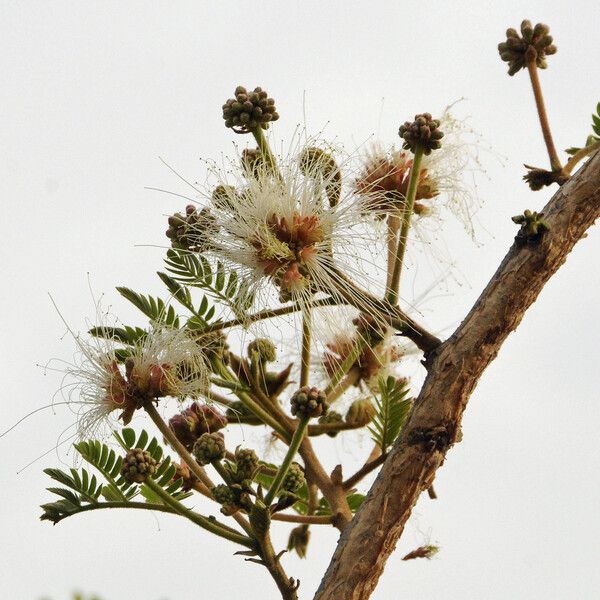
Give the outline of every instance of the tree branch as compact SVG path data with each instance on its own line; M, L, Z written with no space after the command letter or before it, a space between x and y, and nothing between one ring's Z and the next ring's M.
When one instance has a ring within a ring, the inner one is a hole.
M536 299L545 284L564 262L571 249L600 215L600 153L596 153L552 198L542 211L551 229L537 244L516 241L468 315L453 335L429 356L429 373L407 423L402 430L359 512L343 532L329 567L314 600L365 600L370 597L420 494L432 484L436 471L443 463L448 449L460 439L461 418L469 398L484 370L496 356L504 340L519 324L526 311Z

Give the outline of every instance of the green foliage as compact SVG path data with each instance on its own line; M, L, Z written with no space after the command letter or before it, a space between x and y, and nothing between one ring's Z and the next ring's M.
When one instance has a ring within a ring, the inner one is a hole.
M379 378L379 398L375 398L376 413L372 420L371 424L368 428L375 443L379 445L384 454L397 437L408 416L412 401L409 395L408 383L404 380L397 381L393 376Z
M191 298L189 292L177 292L182 298L177 297L174 292L174 282L184 286L196 287L204 290L211 296L229 307L236 316L243 316L253 303L254 295L248 288L247 283L242 280L236 271L231 270L227 271L225 266L222 262L218 261L215 269L203 255L174 249L169 249L165 261L167 270L172 276L168 285L173 286L172 292L179 301L191 304ZM158 274L167 283L165 274ZM202 311L194 310L194 314L201 314ZM203 297L200 308L207 298ZM211 319L214 313L210 313ZM209 318L204 317L208 322Z
M216 311L216 307L210 304L209 299L204 294L198 306L194 306L191 294L189 289L167 274L159 271L157 274L170 291L173 297L193 314L187 321L186 326L191 329L202 329L213 319Z
M592 128L593 134L589 135L586 140L584 147L588 147L600 141L600 101L596 107L596 113L592 115ZM583 148L577 147L571 147L565 150L569 155L574 155Z
M147 331L141 328L137 327L123 326L125 327L116 327L96 326L89 330L90 335L123 343L129 345L134 345L137 343L141 343L147 335Z
M55 524L67 517L81 512L103 508L126 507L134 504L139 508L141 503L132 501L139 495L145 499L147 508L165 507L162 501L148 486L128 483L120 474L123 459L114 450L97 440L80 442L73 445L81 457L101 474L106 483L99 483L97 477L84 468L77 470L72 468L67 472L57 469L45 469L44 471L51 479L66 487L49 487L48 490L61 499L42 505L43 513L40 519L49 520ZM163 458L164 453L156 438L149 438L147 431L142 431L138 437L132 429L122 429L121 434L114 434L125 451L134 448L140 448L149 452L160 465L153 478L154 482L160 486L171 496L177 500L181 500L192 494L182 491L183 479L174 480L176 469L169 456Z
M162 299L149 296L145 296L134 291L126 287L116 287L117 291L128 300L142 312L150 318L151 322L166 325L175 328L180 327L179 319L173 306L166 304Z

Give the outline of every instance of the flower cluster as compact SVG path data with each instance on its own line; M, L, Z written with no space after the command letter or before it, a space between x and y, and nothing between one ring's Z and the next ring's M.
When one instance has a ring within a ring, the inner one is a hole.
M209 367L203 347L184 329L180 330L166 327L158 327L144 334L125 350L118 339L111 336L110 328L100 328L95 332L102 337L86 341L76 335L80 356L78 362L66 368L66 387L69 391L69 400L78 413L78 428L81 436L92 434L118 410L118 417L125 425L130 422L134 412L147 402L168 396L180 398L197 397L208 390L209 378Z

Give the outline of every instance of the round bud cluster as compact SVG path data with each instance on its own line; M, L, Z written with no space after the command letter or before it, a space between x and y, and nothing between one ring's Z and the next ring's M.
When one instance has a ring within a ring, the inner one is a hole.
M202 465L206 465L212 463L210 462L221 460L225 455L225 445L223 436L219 433L203 433L194 444L193 449L194 458Z
M318 420L319 424L337 424L342 423L344 419L340 413L336 411L328 411L325 415L321 416ZM335 430L329 431L325 434L333 438L338 435L339 431Z
M299 464L294 462L290 466L283 480L282 487L285 491L290 492L295 492L301 488L306 482L304 472L302 468Z
M539 23L533 26L529 20L524 20L520 25L521 35L513 28L509 28L506 32L506 40L498 45L498 49L501 59L509 65L508 75L512 76L521 69L526 67L529 61L534 61L537 66L543 69L547 68L546 56L556 54L557 48L553 43L553 39L549 32L549 26Z
M235 98L228 99L222 107L226 127L234 128L234 130L240 133L245 133L257 128L268 129L269 122L279 120L279 115L276 111L275 103L274 99L269 97L266 91L257 86L252 92L248 92L244 86L238 86L234 92Z
M369 399L358 399L352 403L346 415L345 420L347 424L357 427L362 427L370 423L375 414L375 407Z
M259 460L253 449L246 449L238 447L235 452L236 474L236 478L240 481L253 478L259 464Z
M261 363L265 363L274 362L277 358L277 352L275 344L271 340L264 338L257 338L250 343L247 348L248 356L251 360L256 355Z
M432 150L438 149L442 146L440 141L445 134L439 129L440 121L432 118L431 114L428 113L416 114L413 122L405 122L399 129L399 136L404 140L402 148L411 151L415 154L417 147L421 147L425 155L429 155Z
M326 394L322 391L315 387L306 386L297 390L293 395L291 399L291 413L300 419L320 417L327 413L328 407L326 400Z
M157 463L150 453L139 448L135 448L128 451L123 461L120 473L127 482L132 483L143 483L149 477L153 476L157 470Z
M171 240L171 244L173 248L188 250L194 252L203 252L207 250L211 247L212 240L218 231L218 226L216 222L216 218L211 213L209 208L204 208L199 211L192 205L187 205L185 216L178 212L168 218L169 227L166 232L166 236Z
M235 504L236 497L234 491L225 484L219 484L212 489L212 493L216 502L225 506Z

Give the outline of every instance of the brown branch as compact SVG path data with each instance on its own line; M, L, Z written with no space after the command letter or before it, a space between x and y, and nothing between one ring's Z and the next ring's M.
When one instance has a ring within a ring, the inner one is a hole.
M277 521L306 524L325 524L332 525L333 516L321 515L307 515L283 513L276 513L272 515L272 519Z
M353 489L356 484L361 481L364 477L383 464L387 457L387 455L381 454L375 459L365 463L356 473L343 482L343 486L346 491Z
M199 337L217 331L241 325L245 326L261 320L269 319L294 313L301 310L300 304L293 304L275 309L266 309L244 317L236 318L226 321L219 321L212 323L202 330ZM338 304L337 300L330 298L314 301L313 306L317 307L328 306L332 306Z
M443 464L448 449L460 439L461 418L469 398L484 370L496 356L505 339L519 324L526 311L536 299L545 284L564 262L571 249L600 215L600 154L596 154L555 194L542 212L551 228L537 244L516 241L463 323L444 344L430 355L430 370L407 423L390 453L359 512L343 532L329 567L314 600L365 600L370 597L420 494L431 486L437 469Z

